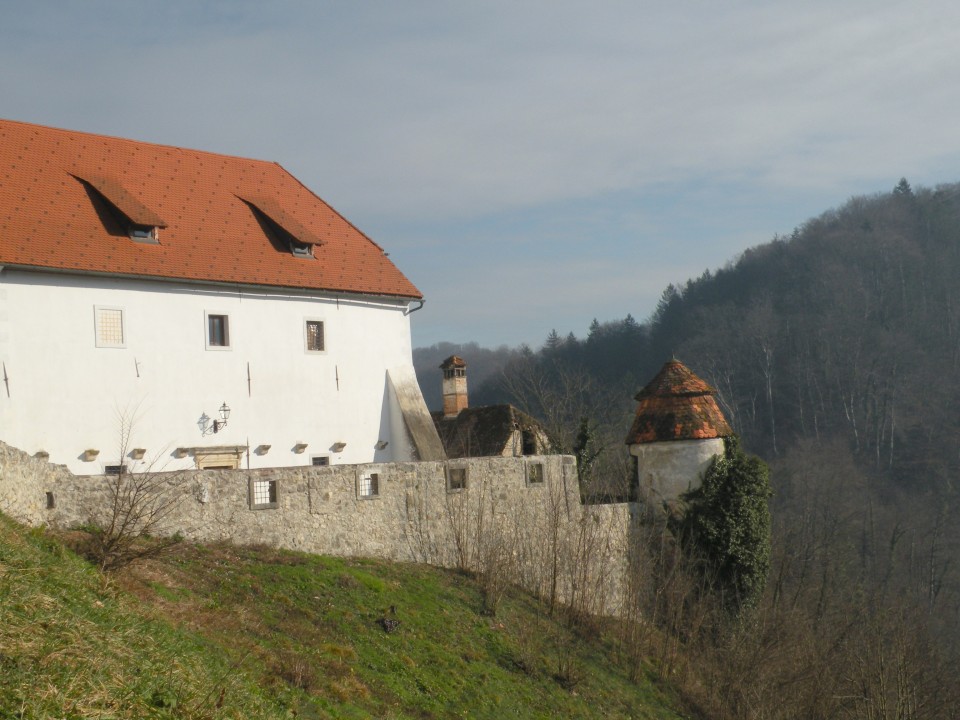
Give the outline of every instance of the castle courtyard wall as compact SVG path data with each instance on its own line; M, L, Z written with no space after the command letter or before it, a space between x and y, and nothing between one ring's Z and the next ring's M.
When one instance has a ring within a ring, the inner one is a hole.
M590 612L615 612L621 598L633 510L628 504L582 505L574 457L548 456L470 458L438 462L412 462L241 470L197 470L134 476L153 485L156 497L174 501L158 532L169 535L178 533L191 541L265 545L319 554L371 557L503 573L537 593L571 602ZM109 521L117 478L109 476L74 476L63 466L53 465L0 443L0 510L28 524L65 528ZM377 494L363 495L375 474ZM451 487L451 470L460 472Z

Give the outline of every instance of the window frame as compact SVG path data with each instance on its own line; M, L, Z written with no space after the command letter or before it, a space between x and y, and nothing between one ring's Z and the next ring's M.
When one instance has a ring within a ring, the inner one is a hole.
M542 461L528 462L525 463L525 478L527 487L544 487L546 484L546 467ZM531 471L536 467L540 469L535 473ZM534 479L535 474L538 478Z
M257 510L276 509L279 507L279 479L275 478L266 478L250 477L248 481L249 509L253 511ZM267 484L266 497L268 501L259 503L256 502L258 485Z
M459 463L457 464L447 465L445 469L446 488L447 492L453 493L466 491L469 487L469 466L465 464ZM462 484L454 485L453 476L454 472L463 473Z
M204 311L204 332L205 346L206 350L215 351L228 351L232 350L232 341L230 327L230 314L220 311ZM211 318L223 318L224 322L223 326L224 344L215 344L212 342L211 323Z
M305 317L302 324L304 353L311 355L325 355L328 351L328 339L326 323L325 319L320 317ZM319 350L311 349L309 340L310 336L309 331L309 323L319 323L321 327L323 348Z
M331 465L330 460L330 454L322 454L320 455L312 455L310 459L311 467L328 467ZM325 462L318 463L317 460L325 460Z
M95 334L95 345L97 348L118 349L125 349L127 345L126 321L124 308L119 306L105 305L100 305L94 304ZM101 311L111 311L118 312L120 316L120 323L121 343L115 343L105 342L101 340L101 334L102 322Z
M383 474L378 467L376 470L358 470L356 484L356 496L358 500L373 500L381 497L380 491ZM370 493L362 493L364 487L365 481L370 481Z

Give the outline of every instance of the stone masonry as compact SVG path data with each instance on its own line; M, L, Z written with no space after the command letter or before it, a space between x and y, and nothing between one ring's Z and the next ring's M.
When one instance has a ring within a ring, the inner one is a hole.
M580 499L575 461L571 456L479 457L445 461L243 470L188 471L151 475L158 492L177 498L174 511L166 520L163 532L196 541L267 545L319 554L372 557L470 569L480 572L503 571L533 591L556 596L592 612L614 612L620 600L632 512L629 504L584 506ZM32 457L0 442L0 510L27 524L66 528L92 522L102 524L108 519L116 476L74 476L64 468Z

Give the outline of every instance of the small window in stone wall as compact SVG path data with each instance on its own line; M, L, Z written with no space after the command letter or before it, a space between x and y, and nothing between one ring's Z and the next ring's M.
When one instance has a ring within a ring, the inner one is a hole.
M250 502L251 510L270 509L278 508L278 481L276 480L251 478L249 486Z
M527 485L542 485L544 482L544 467L542 463L528 463L526 467L527 473Z
M379 496L379 473L362 474L359 478L357 491L358 495L362 499L367 498L371 498Z
M46 509L53 509L56 507L55 502L54 493L47 490L46 495Z
M468 481L468 470L466 466L459 467L456 466L447 468L447 490L452 492L466 489Z

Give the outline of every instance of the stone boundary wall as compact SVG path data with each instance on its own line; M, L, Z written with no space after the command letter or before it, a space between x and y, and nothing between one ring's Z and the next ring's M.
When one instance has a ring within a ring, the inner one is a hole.
M620 601L633 513L628 504L583 506L580 501L575 459L569 456L477 457L446 461L241 470L193 470L148 476L159 495L177 499L161 531L201 542L227 541L239 544L261 544L319 554L372 557L471 569L489 578L499 574L547 597L554 597L589 612L613 612ZM27 524L67 528L91 522L103 525L109 518L116 477L72 475L65 467L47 463L0 443L0 510ZM363 490L375 481L377 493L365 497Z
M0 511L28 525L39 526L50 522L50 514L46 508L47 502L46 493L64 482L68 482L74 477L65 466L52 464L45 459L35 458L0 441Z

